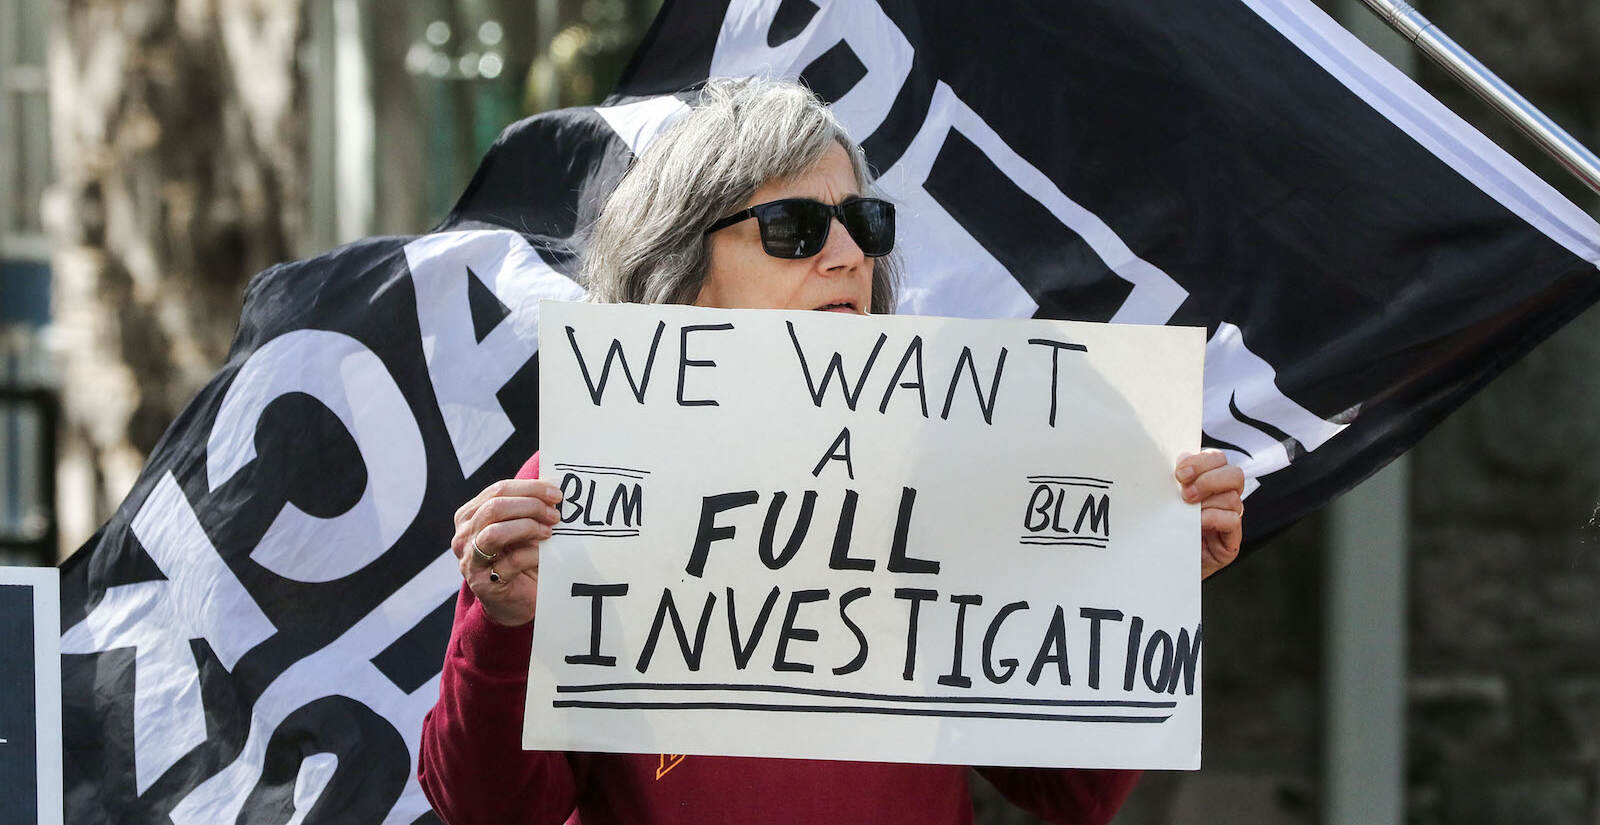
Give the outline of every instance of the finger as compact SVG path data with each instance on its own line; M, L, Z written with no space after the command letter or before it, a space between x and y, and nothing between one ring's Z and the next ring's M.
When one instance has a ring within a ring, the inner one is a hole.
M511 550L537 543L549 538L552 532L551 526L532 519L523 518L499 522L487 526L476 534L477 548L487 555L495 557ZM484 559L478 558L477 562L482 564Z
M458 508L453 517L456 524L460 524L469 520L483 502L499 494L501 482L495 482L482 490Z
M455 517L457 523L470 519L484 503L492 499L506 497L531 497L540 499L551 505L559 505L562 496L559 488L551 482L541 479L504 479L490 484L457 510Z
M1178 460L1174 474L1176 479L1183 484L1188 484L1204 473L1227 464L1227 457L1222 451L1214 449L1207 449L1194 454L1183 454Z
M1201 533L1213 536L1228 547L1235 548L1239 545L1242 534L1242 513L1221 509L1201 509Z
M1229 548L1213 543L1203 546L1201 564L1201 575L1202 581L1235 561L1238 556L1238 547Z
M452 538L451 549L458 559L462 559L476 529L472 523L472 519L484 502L497 496L503 488L503 482L495 482L484 489L457 509L453 516L455 532Z
M519 574L510 573L502 568L502 563L498 561L491 565L473 569L466 580L487 610L491 600L502 594L513 585Z
M1231 464L1225 464L1224 466L1210 470L1200 475L1192 484L1206 496L1231 490L1243 491L1245 481L1245 476L1242 468Z
M1242 500L1237 490L1229 490L1209 496L1201 502L1202 509L1222 509L1242 514L1244 509Z
M1232 490L1242 493L1245 479L1242 469L1234 465L1228 464L1201 474L1192 482L1183 487L1183 498L1190 502L1201 501L1213 495Z
M530 496L502 496L486 500L469 521L475 531L480 531L492 523L528 518L551 525L559 521L559 515L554 507L541 498Z
M504 497L532 497L542 500L551 507L559 518L558 510L562 497L559 487L548 481L540 479L506 479L491 483L470 500L457 509L453 518L456 529L450 548L458 559L463 556L472 538L481 526L472 521L487 501Z
M540 553L540 545L535 544L506 551L493 565L502 578L507 578L527 572L537 573L539 565Z
M560 487L553 482L543 479L526 479L521 481L530 486L524 488L519 486L518 490L527 490L518 494L535 496L542 499L553 506L559 506L564 497Z

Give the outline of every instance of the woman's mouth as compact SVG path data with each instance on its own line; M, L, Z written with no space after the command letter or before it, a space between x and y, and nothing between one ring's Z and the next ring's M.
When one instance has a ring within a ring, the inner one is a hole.
M856 306L851 302L837 302L823 305L815 308L816 311L837 312L856 314L858 313Z

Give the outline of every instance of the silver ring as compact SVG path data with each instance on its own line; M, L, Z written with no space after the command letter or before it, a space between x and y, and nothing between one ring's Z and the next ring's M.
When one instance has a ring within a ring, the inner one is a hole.
M491 566L489 576L490 583L500 583L502 580L499 574Z
M498 553L491 555L485 553L478 547L475 534L470 541L472 549L477 557L485 564L492 565L499 557Z

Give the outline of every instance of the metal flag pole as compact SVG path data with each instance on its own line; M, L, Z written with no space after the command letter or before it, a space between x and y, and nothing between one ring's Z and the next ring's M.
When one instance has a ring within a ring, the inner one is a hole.
M1422 15L1402 0L1362 0L1381 18L1459 82L1485 101L1594 192L1600 195L1600 159L1571 136Z

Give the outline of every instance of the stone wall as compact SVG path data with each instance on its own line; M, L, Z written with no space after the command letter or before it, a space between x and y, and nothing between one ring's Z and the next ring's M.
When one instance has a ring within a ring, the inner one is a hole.
M1600 546L1589 523L1600 488L1600 432L1595 415L1600 394L1600 313L1591 310L1519 363L1427 438L1414 452L1408 743L1408 812L1413 823L1600 823Z
M1495 823L1600 824L1600 542L1590 523L1600 491L1600 314L1590 310L1495 381L1414 449L1407 789L1408 819L1417 825ZM1435 0L1418 8L1587 146L1600 148L1600 4L1583 0ZM1591 213L1600 212L1600 202L1511 128L1430 66L1421 73L1423 85Z

